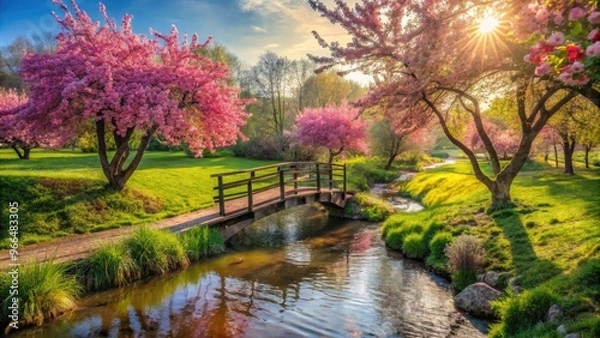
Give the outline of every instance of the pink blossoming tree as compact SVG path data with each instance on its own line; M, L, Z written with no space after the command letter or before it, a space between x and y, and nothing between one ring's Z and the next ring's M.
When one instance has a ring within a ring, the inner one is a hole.
M335 157L349 151L367 152L368 148L367 141L367 131L366 124L362 119L358 118L359 109L351 107L345 103L339 106L331 106L320 108L308 108L297 115L295 124L290 136L302 146L318 148L321 147L326 148L328 152L328 162L331 163Z
M330 57L312 56L325 69L342 64L352 69L357 68L386 80L378 83L361 103L367 107L384 102L395 111L411 113L417 121L427 114L432 114L439 123L448 139L467 155L476 177L490 191L493 209L502 208L512 204L510 189L513 181L528 159L533 142L548 120L563 105L577 94L563 90L566 85L557 81L535 81L532 68L523 59L528 49L514 40L513 35L519 29L508 20L515 12L514 1L466 1L456 0L441 2L430 0L361 0L353 8L343 1L335 1L335 8L329 8L320 0L309 0L310 5L323 16L344 28L351 37L351 42L344 46L336 42L328 43L317 32L313 32L318 42L330 51ZM518 118L518 148L510 161L501 164L499 152L484 125L485 112L480 108L491 96L502 92L514 96L517 103L514 113ZM453 124L458 111L460 121L472 121L491 163L493 172L490 176L481 169L473 149L462 140ZM507 19L494 29L477 26L492 8L495 13L502 13ZM580 51L573 50L573 57L578 57ZM537 95L528 95L535 91Z
M30 159L30 150L37 145L37 141L28 131L28 124L24 121L18 118L17 114L19 110L27 101L27 96L24 94L20 94L13 90L0 89L0 143L10 146L16 153L20 159Z
M233 144L241 134L240 129L247 116L243 110L246 102L238 97L238 90L227 86L228 70L224 64L214 62L197 52L207 44L199 44L197 35L181 43L175 26L168 35L150 30L154 38L133 34L130 15L125 15L119 26L107 15L104 5L99 5L105 24L94 21L71 0L72 11L60 0L53 1L61 7L64 16L54 15L61 27L56 52L51 54L27 54L23 60L21 74L29 89L29 103L20 113L20 118L31 123L31 132L35 135L51 135L58 145L63 145L73 138L82 124L94 121L99 146L98 152L103 171L113 189L120 191L138 166L151 137L156 134L170 144L187 143L192 151L199 156L203 150ZM131 152L129 142L136 130L143 136L135 154ZM105 139L107 132L113 137L117 148L111 159L108 154Z

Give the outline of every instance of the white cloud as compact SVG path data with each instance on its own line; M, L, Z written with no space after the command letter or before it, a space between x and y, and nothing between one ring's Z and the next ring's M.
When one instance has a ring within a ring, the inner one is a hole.
M267 49L271 49L279 47L279 44L275 43L270 44L266 45L262 48Z
M253 26L250 27L256 32L266 33L267 31L267 30L261 27L253 25Z

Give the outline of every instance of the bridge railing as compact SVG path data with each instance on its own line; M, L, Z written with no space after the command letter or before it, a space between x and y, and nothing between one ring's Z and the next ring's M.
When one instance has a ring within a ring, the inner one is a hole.
M249 169L233 171L210 175L217 179L217 185L213 188L217 193L213 200L219 204L219 213L222 217L228 214L243 211L253 211L256 207L276 201L282 201L291 195L296 195L305 191L312 191L321 192L325 190L329 191L336 189L346 192L346 164L333 164L321 162L286 162ZM225 201L247 197L247 206L233 210L225 210ZM256 195L279 187L279 194L274 197L261 198L259 202L255 199Z

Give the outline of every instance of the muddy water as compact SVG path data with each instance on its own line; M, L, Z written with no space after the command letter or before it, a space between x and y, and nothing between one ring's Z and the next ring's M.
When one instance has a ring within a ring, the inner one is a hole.
M448 285L425 270L420 263L404 259L394 252L387 251L380 237L379 225L353 221L343 223L328 220L325 213L312 207L295 208L252 226L246 234L237 239L238 244L261 238L265 247L243 249L190 266L186 270L120 289L92 295L80 300L80 309L43 327L21 332L21 336L36 337L93 337L97 336L154 337L439 337L485 337L474 324L455 310Z

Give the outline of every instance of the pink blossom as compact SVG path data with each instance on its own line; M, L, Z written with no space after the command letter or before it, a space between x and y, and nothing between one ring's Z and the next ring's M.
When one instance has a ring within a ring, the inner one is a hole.
M600 12L598 11L592 11L588 17L588 21L593 24L600 24Z
M557 25L562 25L565 21L564 15L560 12L558 13L556 13L553 19L554 24Z
M589 78L587 75L583 74L577 74L577 75L567 71L565 71L560 74L558 78L564 83L571 86L576 86L583 85L589 82Z
M549 73L551 69L550 65L546 63L543 63L535 68L535 75L538 76L542 76Z
M588 34L587 38L593 42L600 41L600 30L598 29L594 29Z
M569 15L568 17L570 21L575 21L585 17L586 13L585 9L582 7L578 6L573 8L569 11Z
M583 63L579 61L577 61L568 67L570 67L570 72L575 73L580 73L584 71L585 67Z
M539 9L538 10L535 16L536 21L537 21L542 24L546 24L549 19L550 15L550 12L545 8L543 7Z
M590 57L593 57L600 56L600 41L596 41L591 45L587 47L586 51L586 55Z
M555 46L563 44L565 42L565 38L563 33L559 32L552 34L547 40L547 43L550 45Z

